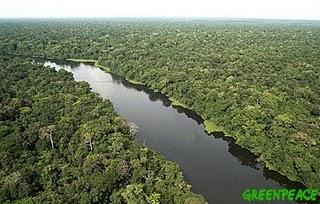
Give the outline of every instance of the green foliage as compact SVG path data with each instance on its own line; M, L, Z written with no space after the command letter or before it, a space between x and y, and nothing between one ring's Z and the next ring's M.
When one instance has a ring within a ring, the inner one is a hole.
M186 105L172 97L170 97L169 100L172 101L172 105L174 106L178 106L186 108L188 108L187 105Z
M64 59L72 58L97 60L100 65L131 80L142 82L151 89L156 90L178 101L184 106L196 111L205 120L214 121L216 126L222 127L224 131L234 137L239 145L248 149L259 156L261 161L265 161L267 166L294 180L300 181L309 187L319 188L320 172L320 69L320 29L319 22L313 21L250 21L223 21L199 20L182 21L176 20L83 20L62 20L14 21L3 20L0 24L0 52L6 53ZM12 97L1 110L3 117L14 119L20 112L16 107L22 108L22 102ZM36 96L41 98L40 109L59 110L56 106L49 107L45 104L57 103L56 98ZM38 113L47 124L54 119L49 115ZM14 75L14 80L24 79L25 73L20 71ZM8 93L12 93L11 87L6 86ZM14 130L7 126L5 132Z
M178 203L175 201L182 203L191 197L200 198L202 203L206 203L203 197L192 192L183 178L177 165L173 163L168 163L163 157L136 143L126 121L115 112L111 103L90 92L89 85L84 82L74 82L71 74L62 70L58 71L35 64L28 60L0 56L0 86L2 91L0 95L1 108L0 117L0 203L111 203ZM165 184L160 188L154 184L162 180ZM177 180L176 175L181 175Z
M205 130L209 133L222 131L224 130L220 127L215 124L217 123L213 123L215 122L209 120L205 120L204 123Z

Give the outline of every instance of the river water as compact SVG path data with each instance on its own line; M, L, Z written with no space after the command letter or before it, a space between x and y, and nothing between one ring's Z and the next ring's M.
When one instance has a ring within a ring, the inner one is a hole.
M172 160L179 164L184 174L186 181L192 185L194 191L204 195L210 203L226 204L237 203L246 203L242 198L243 191L248 188L301 188L302 186L298 183L291 182L287 179L276 172L265 169L263 165L257 162L255 156L246 150L238 146L229 138L224 137L221 133L210 135L206 134L202 123L202 119L193 112L179 107L173 107L168 99L163 95L152 91L140 85L135 85L131 84L122 77L105 72L98 68L91 65L80 63L50 61L46 61L45 65L55 68L56 70L63 69L72 72L76 81L85 81L89 83L93 91L99 94L101 97L109 99L113 103L115 110L129 121L138 125L139 129L136 138L138 142L144 144L149 148L165 156L167 159Z

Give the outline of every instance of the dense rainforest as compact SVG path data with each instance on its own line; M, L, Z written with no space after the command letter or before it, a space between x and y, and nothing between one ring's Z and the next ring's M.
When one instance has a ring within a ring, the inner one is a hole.
M0 178L0 203L136 203L206 203L203 197L191 192L191 186L186 183L180 169L174 162L168 161L154 152L135 142L133 132L128 122L115 112L110 101L104 100L90 90L89 84L85 82L75 82L71 73L60 69L57 73L54 69L44 67L28 59L14 58L1 56L0 61Z
M111 71L141 83L168 96L177 104L196 111L205 121L207 132L222 131L235 138L236 143L256 154L266 165L269 169L276 170L290 179L301 182L308 187L320 188L320 53L320 21L236 21L196 19L192 20L152 19L105 19L43 20L2 20L0 24L0 52L4 53L60 59L86 59L97 60L97 64L107 67Z

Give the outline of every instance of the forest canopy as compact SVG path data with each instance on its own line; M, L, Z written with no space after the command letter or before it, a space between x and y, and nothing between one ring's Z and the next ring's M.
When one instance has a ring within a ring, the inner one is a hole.
M320 187L320 35L320 23L316 21L257 21L173 20L133 20L119 19L99 20L93 19L87 20L32 20L28 21L4 20L0 23L0 52L14 54L61 59L75 58L97 60L99 64L109 68L113 72L142 83L154 90L160 92L177 101L182 105L195 111L204 119L208 131L222 130L230 136L234 137L238 144L259 156L259 160L265 162L268 168L275 170L293 180L301 182L309 187Z

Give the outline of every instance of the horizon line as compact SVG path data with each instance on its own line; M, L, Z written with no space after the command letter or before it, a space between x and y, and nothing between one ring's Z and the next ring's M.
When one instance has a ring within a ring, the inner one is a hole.
M62 17L54 16L32 16L10 17L6 17L0 16L0 19L205 19L226 20L274 20L295 21L320 21L320 19L308 18L275 18L269 17L271 18L259 17L221 17L199 16L60 16Z

